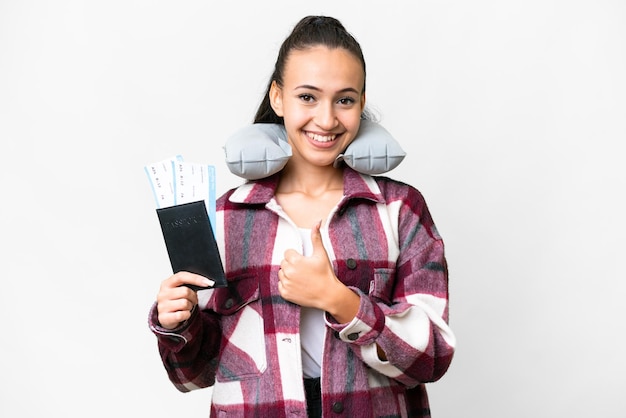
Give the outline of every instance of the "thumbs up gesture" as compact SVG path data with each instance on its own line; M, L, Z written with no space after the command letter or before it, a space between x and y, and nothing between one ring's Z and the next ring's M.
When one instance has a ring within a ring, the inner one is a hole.
M278 289L283 298L298 305L317 308L328 312L341 322L347 322L352 319L358 310L359 302L359 297L342 283L336 276L323 243L320 231L321 221L311 230L312 250L311 256L305 256L292 249L285 251L284 258L281 263L278 275L279 280Z

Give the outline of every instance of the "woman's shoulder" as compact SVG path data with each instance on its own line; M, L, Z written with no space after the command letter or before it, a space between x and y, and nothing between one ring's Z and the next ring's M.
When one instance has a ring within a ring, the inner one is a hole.
M385 200L402 198L405 197L419 197L420 200L423 200L422 193L414 186L406 182L386 176L378 175L372 177L378 186Z

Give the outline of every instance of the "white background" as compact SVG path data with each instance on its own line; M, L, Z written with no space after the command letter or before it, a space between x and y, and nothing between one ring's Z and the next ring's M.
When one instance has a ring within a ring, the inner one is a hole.
M143 0L77 1L0 0L0 168L2 195L0 210L1 269L0 274L0 415L4 417L207 417L210 389L182 395L168 381L145 321L161 280L171 274L143 165L181 153L187 161L216 164L220 193L241 182L226 169L222 145L228 135L251 121L271 71L278 47L297 20L309 13L337 16L361 43L368 63L368 103L380 114L381 122L401 143L409 155L390 175L413 184L423 192L446 243L450 268L451 324L458 337L458 352L446 377L429 386L434 417L623 417L626 404L624 377L625 214L626 66L626 3L617 0L409 1L226 2Z

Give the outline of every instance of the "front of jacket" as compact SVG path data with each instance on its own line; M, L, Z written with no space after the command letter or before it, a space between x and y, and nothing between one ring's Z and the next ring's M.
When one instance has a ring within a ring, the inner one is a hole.
M323 413L325 417L430 417L429 406L424 383L438 380L448 369L454 353L455 338L448 325L448 276L443 244L421 194L411 186L383 177L372 177L344 168L344 196L323 224L321 232L325 247L338 278L360 296L359 312L350 323L339 324L327 313L321 377ZM285 250L303 248L297 227L273 198L279 179L278 175L248 183L229 191L218 200L216 236L229 286L199 292L199 304L188 321L176 330L165 330L158 325L155 306L150 313L149 325L156 335L163 363L172 383L182 392L212 386L211 417L306 417L306 403L302 377L299 325L300 307L283 299L278 292L278 272ZM381 360L377 353L377 345L386 353L386 361Z

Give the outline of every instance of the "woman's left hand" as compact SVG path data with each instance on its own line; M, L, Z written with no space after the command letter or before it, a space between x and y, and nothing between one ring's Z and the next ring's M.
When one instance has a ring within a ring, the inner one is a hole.
M279 280L278 289L284 299L302 306L312 307L327 311L339 322L349 322L357 313L360 301L359 296L348 288L336 277L327 253L324 247L320 231L321 221L311 231L312 246L313 250L311 256L305 256L292 249L286 250L278 275Z

